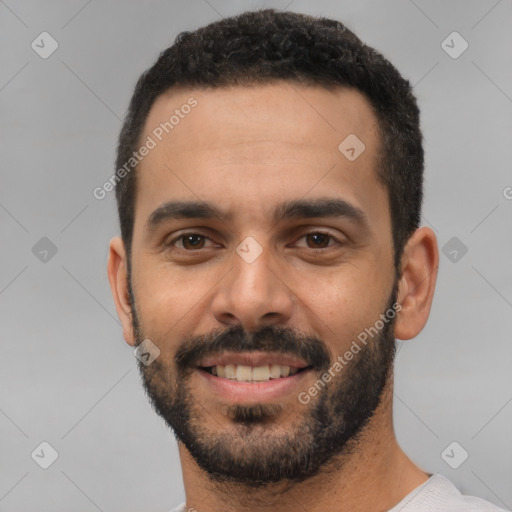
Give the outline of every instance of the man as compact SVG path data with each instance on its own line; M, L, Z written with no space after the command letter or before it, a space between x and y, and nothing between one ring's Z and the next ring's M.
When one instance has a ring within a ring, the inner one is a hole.
M419 226L422 198L423 153L417 105L409 84L388 61L336 21L265 9L222 20L191 33L182 33L138 81L120 137L117 160L116 187L122 238L112 238L107 271L126 342L136 347L145 389L157 413L166 421L178 440L187 503L175 510L205 512L264 511L492 511L500 509L480 499L462 496L446 477L426 472L411 461L396 442L392 420L394 340L415 338L428 320L437 275L438 249L433 230Z

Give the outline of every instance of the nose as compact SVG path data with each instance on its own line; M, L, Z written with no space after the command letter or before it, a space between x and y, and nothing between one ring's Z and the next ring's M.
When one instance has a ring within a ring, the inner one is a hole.
M287 323L291 317L293 308L296 301L290 285L285 280L268 248L263 248L262 252L252 261L241 256L238 252L233 253L232 268L220 282L212 302L213 315L218 322L228 326L239 325L250 331L257 329L265 325L272 324L282 325Z

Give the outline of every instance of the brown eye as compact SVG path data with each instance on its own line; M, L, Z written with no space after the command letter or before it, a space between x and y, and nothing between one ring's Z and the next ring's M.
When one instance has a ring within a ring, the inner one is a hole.
M201 235L195 234L187 234L182 236L177 240L181 240L183 248L188 250L201 249L204 245L205 237Z
M206 240L209 240L209 238L203 235L196 233L192 232L188 232L180 235L172 240L166 244L166 247L171 250L175 248L179 250L183 250L190 251L197 250L205 248Z
M315 249L328 247L329 241L332 237L326 233L311 233L306 235L306 239L308 246ZM313 244L311 246L309 244Z

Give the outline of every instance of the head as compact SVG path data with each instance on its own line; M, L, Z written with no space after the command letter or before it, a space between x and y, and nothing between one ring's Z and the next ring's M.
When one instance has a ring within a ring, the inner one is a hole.
M338 21L290 12L278 12L271 8L221 20L192 32L182 32L176 38L174 44L161 53L156 63L141 75L136 85L119 139L116 168L122 169L145 142L141 136L149 113L157 97L174 88L204 89L237 86L255 86L284 80L293 84L320 86L328 90L348 88L358 91L366 98L373 112L379 136L378 155L375 164L376 179L386 188L389 203L395 260L397 266L406 241L419 226L423 193L423 150L418 107L410 85L390 62L374 49L366 45L352 32ZM117 183L116 194L121 233L129 258L132 244L135 213L137 172L130 164L131 171Z
M428 319L438 264L435 237L429 228L419 228L422 197L423 155L418 108L409 84L387 60L337 21L268 9L218 21L196 31L183 33L138 80L119 139L117 169L131 167L115 186L122 237L111 240L109 277L127 343L137 346L147 339L160 353L150 364L139 363L146 391L155 408L198 464L213 477L259 486L284 479L299 481L313 476L330 462L354 451L379 408L388 408L396 337L408 339L418 334ZM238 362L237 377L263 381L232 385L225 377Z

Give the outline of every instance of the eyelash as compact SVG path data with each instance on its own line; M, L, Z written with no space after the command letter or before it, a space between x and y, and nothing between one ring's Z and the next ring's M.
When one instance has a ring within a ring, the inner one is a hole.
M192 231L183 233L169 242L170 243L165 244L166 248L170 248L174 247L175 242L182 240L188 236L198 236L204 239L210 239L205 235ZM309 235L317 234L325 236L339 244L343 244L329 233L315 230L316 231L311 231L304 234L299 238L299 240ZM304 249L311 251L320 251L325 250L330 248L335 244L331 244L324 248L320 248L302 247ZM187 252L192 253L203 250L204 248L197 249L193 249L177 248L180 250Z

